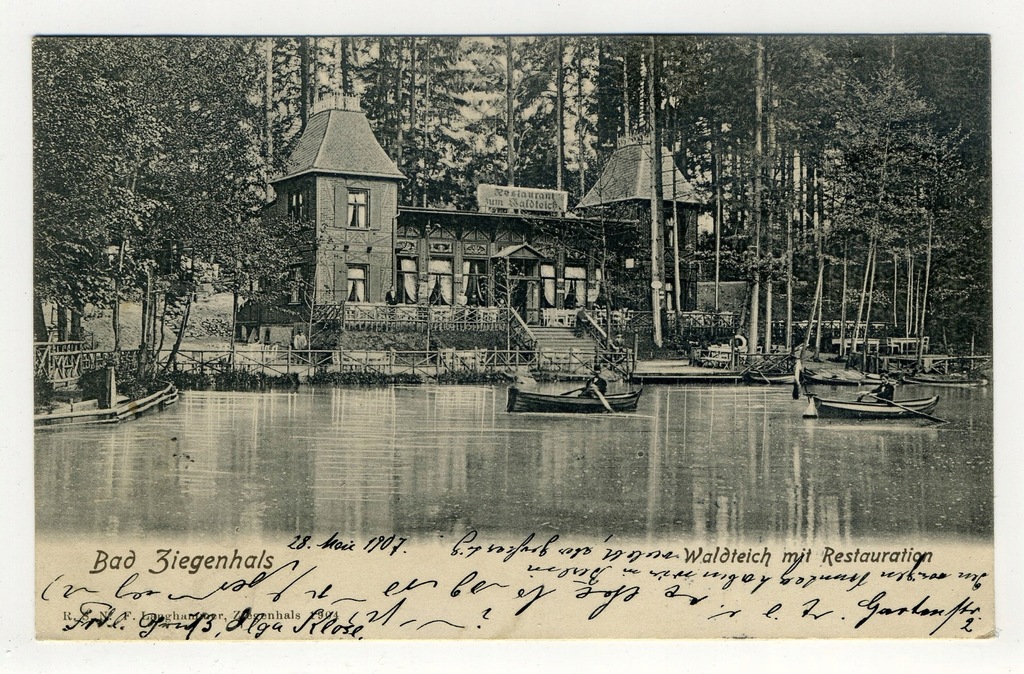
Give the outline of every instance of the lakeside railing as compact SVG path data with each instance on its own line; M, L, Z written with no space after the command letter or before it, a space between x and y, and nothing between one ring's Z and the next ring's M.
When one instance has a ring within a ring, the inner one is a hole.
M165 368L170 371L213 374L237 371L275 376L297 375L307 378L319 372L359 372L386 375L410 374L434 377L452 373L530 372L569 376L587 376L597 365L629 376L636 365L629 350L611 351L514 349L362 350L304 350L271 346L260 348L181 349L175 355L174 361L168 364L170 351L161 352L155 363L158 370ZM73 350L75 345L65 344L56 348L51 344L38 344L36 354L36 375L49 380L58 388L76 385L81 373L116 363L126 365L138 363L138 350L115 352L94 350Z
M259 350L181 350L171 370L186 372L213 373L231 370L279 376L297 374L305 378L319 372L362 372L386 375L411 374L435 377L446 373L511 371L523 368L537 368L538 352L519 349L504 350L488 349L460 350L449 349L429 350L301 350L283 348Z
M34 344L34 375L38 378L46 379L57 388L74 385L83 373L109 365L122 365L138 363L139 350L123 350L116 352L85 348L85 342L47 342Z

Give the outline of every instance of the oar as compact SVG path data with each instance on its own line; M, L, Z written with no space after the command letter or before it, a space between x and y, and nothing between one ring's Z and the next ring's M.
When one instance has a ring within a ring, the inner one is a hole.
M608 412L613 412L613 410L606 398L596 386L593 389L596 395Z
M766 384L770 385L771 381L765 376L761 370L756 370L748 368L744 373L750 373L752 377L756 375L758 377L762 379Z
M871 393L867 393L867 395L881 402L898 407L899 408L938 423L949 423L948 421L904 406L892 400L881 398Z
M561 394L559 395L563 396L566 396L583 391L585 387L581 387L581 388L574 389Z

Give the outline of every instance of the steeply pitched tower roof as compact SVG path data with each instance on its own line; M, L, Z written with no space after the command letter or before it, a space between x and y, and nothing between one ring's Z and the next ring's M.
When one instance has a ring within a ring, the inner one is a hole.
M597 182L578 204L577 208L594 207L629 201L649 201L651 197L651 172L652 158L649 144L634 143L621 146L614 151ZM675 201L681 203L698 204L702 202L694 188L674 165L671 153L665 147L661 152L663 195L665 201L673 202L673 175L675 179Z
M309 120L296 146L286 163L283 175L273 182L277 182L306 173L324 173L401 180L405 177L386 153L376 139L365 115L357 106L340 98L321 102L322 110L315 113Z

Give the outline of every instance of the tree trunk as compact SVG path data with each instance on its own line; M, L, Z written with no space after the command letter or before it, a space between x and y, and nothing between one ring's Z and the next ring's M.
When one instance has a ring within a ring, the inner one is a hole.
M785 327L785 348L787 352L792 352L793 304L794 280L793 275L793 224L798 215L800 208L800 193L802 189L802 183L799 179L801 162L799 152L794 149L793 154L792 169L790 173L792 177L792 193L793 206L791 214L786 217L786 250L785 254L786 274L786 304Z
M564 84L564 38L560 35L556 40L556 125L556 190L563 190L565 154L565 146L564 119L565 107Z
M876 275L878 252L878 245L876 238L874 254L871 259L870 266L870 279L868 293L868 300L865 318L864 335L864 352L861 371L867 371L868 360L870 331L870 324L873 302L873 292Z
M237 316L239 305L239 297L237 288L233 288L232 295L232 302L231 325L229 338L230 358L230 363L233 368L235 363L236 342Z
M342 37L339 40L339 60L341 92L343 96L348 96L352 95L352 86L349 60L350 38Z
M762 38L758 37L756 41L755 96L755 128L753 166L753 202L752 215L754 222L755 254L754 261L754 270L751 291L751 310L748 343L748 353L757 353L759 345L762 241L763 219L762 204L764 148L763 143L763 110L765 86L764 63L764 47Z
M120 290L120 285L115 278L115 296L113 301L111 323L113 334L113 349L115 352L120 351L121 347L120 312L120 302L119 298Z
M33 321L34 341L39 342L47 342L49 338L43 307L42 298L36 294L33 299Z
M83 306L73 306L70 309L70 341L84 341L84 336L82 322L84 310Z
M623 136L630 135L631 129L629 91L628 48L623 51L622 68L623 66L622 87L623 98L622 102L623 122Z
M848 288L848 240L844 240L843 255L842 282L841 296L840 339L840 356L845 357L847 352L846 345L847 300Z
M873 234L869 241L868 251L866 259L858 308L853 333L851 337L851 353L855 353L858 344L862 318L868 291L868 281L872 266L872 261L875 248L875 240Z
M410 99L409 110L409 126L410 146L415 147L416 143L417 123L417 85L418 61L417 45L418 39L412 36L410 51L410 84L409 95ZM412 190L409 190L406 199L408 203L415 204L415 196Z
M805 353L810 343L811 332L814 327L815 317L819 318L818 332L820 336L820 324L821 308L823 304L824 280L824 258L823 211L821 207L819 174L815 166L813 174L814 198L814 206L812 216L812 221L817 267L817 274L814 298L808 317L808 321L802 344L801 355Z
M265 57L264 106L264 118L265 130L264 145L265 159L268 178L266 185L266 199L269 203L272 197L273 189L269 180L270 175L274 173L273 111L274 102L273 97L273 54L274 38L267 38L264 43Z
M121 347L120 306L120 300L121 288L120 284L123 267L125 248L125 241L122 240L119 246L116 270L114 272L114 291L112 317L112 322L114 345L114 352L120 351Z
M761 258L762 215L761 210L762 171L763 153L763 135L762 131L764 86L764 51L763 38L757 37L756 42L755 114L755 141L753 163L754 192L753 197L753 213L755 232L755 247L754 270L751 291L751 310L748 340L748 354L755 354L758 349L759 308L761 272L760 268Z
M576 84L577 94L577 121L576 132L578 147L579 181L579 200L585 195L586 182L585 177L585 143L584 124L583 69L583 37L577 38L576 61L577 80Z
M650 202L651 214L651 303L655 345L660 348L663 343L661 316L661 303L660 298L663 291L663 265L662 234L664 230L664 215L661 167L661 151L656 114L656 77L655 68L657 59L656 42L653 35L650 39L651 51L649 73L650 82L649 93L650 100L648 121L650 134L651 172L651 198Z
M671 191L672 199L672 212L673 234L672 240L673 258L673 276L674 280L673 293L677 325L680 318L680 313L684 311L683 294L684 286L681 274L680 253L680 233L684 231L680 226L680 221L677 197L676 163L673 158Z
M926 323L926 315L930 276L930 270L932 254L933 226L934 215L929 214L928 223L928 231L925 266L924 277L924 287L921 305L920 320L920 329L918 334L917 363L919 367L922 362L923 358L923 351Z
M506 52L506 76L505 80L506 116L507 169L507 180L509 186L515 186L516 156L514 144L514 84L513 80L514 72L512 39L509 35L505 40Z
M817 308L817 321L815 335L814 360L819 360L821 349L824 296L824 272L825 260L823 254L819 258L819 275L822 285Z
M393 109L395 116L395 147L394 154L396 164L401 171L403 162L405 138L403 120L403 106L402 102L404 77L403 39L397 38L395 47L396 65L396 75L394 79L393 95L394 99Z
M300 72L300 113L301 127L300 132L305 129L307 123L310 115L310 92L311 88L309 74L310 61L308 37L300 37L299 42Z
M723 212L721 162L721 151L716 141L718 137L717 131L719 127L718 122L713 122L712 141L713 145L711 169L715 203L714 210L715 246L714 309L716 313L720 311L720 288L721 236L724 217Z
M146 283L142 298L141 306L140 327L140 345L139 343L140 354L146 353L148 349L150 337L149 331L151 306L152 299L151 294L151 277L148 267L145 272L146 278Z
M818 313L818 306L821 301L823 286L823 257L818 257L818 270L814 296L808 316L807 327L804 334L801 347L801 355L806 351L809 346L815 318Z
M893 329L895 332L898 328L898 256L894 249L892 253L893 273L893 294L892 298L893 324Z
M159 324L159 330L158 337L154 351L157 356L162 352L164 344L165 338L167 303L167 294L163 292L163 298L161 304L161 308Z
M189 291L186 298L186 303L179 328L177 332L173 346L163 369L166 371L171 368L174 364L186 331L193 299L195 292Z
M425 53L421 60L423 71L423 81L424 93L421 106L422 110L420 115L423 127L420 136L420 151L419 166L420 172L424 179L422 186L421 204L424 209L428 206L428 188L426 179L426 152L428 145L431 94L430 43L428 39L424 46Z
M913 315L914 279L914 258L908 248L907 255L906 293L905 304L905 315L904 317L905 337L909 338L911 334Z

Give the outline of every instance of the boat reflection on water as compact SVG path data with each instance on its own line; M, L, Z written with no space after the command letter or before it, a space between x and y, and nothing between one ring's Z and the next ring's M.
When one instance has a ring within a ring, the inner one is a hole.
M37 526L39 530L117 533L153 531L211 534L273 534L300 531L392 532L411 535L474 529L496 533L536 530L594 535L760 537L802 538L928 534L986 537L992 532L992 406L988 389L953 389L944 399L945 426L801 419L806 400L793 401L788 390L771 387L647 387L636 412L628 415L519 415L504 412L505 388L451 386L308 390L260 393L187 392L165 413L116 428L84 428L36 435Z

